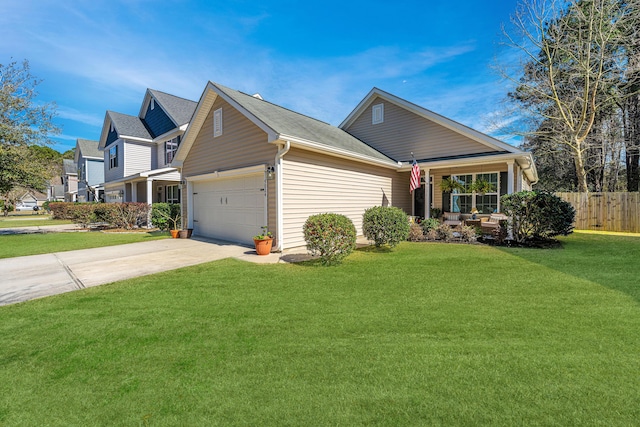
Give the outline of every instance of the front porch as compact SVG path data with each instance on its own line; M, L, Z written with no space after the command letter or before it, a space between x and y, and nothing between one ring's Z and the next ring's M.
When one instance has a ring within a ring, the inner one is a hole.
M153 171L137 174L118 181L109 183L105 185L106 202L110 203L133 202L142 202L150 205L154 203L180 203L181 189L179 175L175 169L171 169L167 171Z
M479 217L488 217L492 214L501 212L500 196L524 190L530 190L532 183L527 175L526 170L516 159L506 159L505 161L481 163L477 162L419 162L421 177L421 186L412 193L412 201L411 212L413 216L425 218L438 217L445 212L459 213L465 219L470 218L473 211L477 210ZM473 183L480 180L490 184L489 191L478 192L474 190ZM457 189L443 189L443 180L453 180L459 184Z

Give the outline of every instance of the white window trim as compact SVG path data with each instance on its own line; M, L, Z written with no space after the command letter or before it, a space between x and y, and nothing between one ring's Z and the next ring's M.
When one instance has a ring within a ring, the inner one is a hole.
M222 117L222 108L218 108L220 109L215 110L213 116L213 135L214 137L218 137L222 135L223 134Z
M379 124L384 122L384 105L382 102L381 104L377 104L372 106L372 124Z
M472 183L477 179L477 175L497 174L497 183L496 192L484 193L484 195L497 195L497 212L500 212L500 171L489 171L487 172L468 173L456 174L452 174L450 178L467 175L471 175ZM450 193L450 207L453 208L453 196L471 196L472 204L472 209L476 207L476 196L479 196L480 194L475 192L467 193Z
M152 97L150 103L150 109L153 110L155 109L155 101Z
M165 165L169 165L174 158L175 158L175 154L177 151L179 144L178 136L164 142L164 157ZM175 144L171 150L168 149L168 145L174 143L176 143ZM169 154L171 151L171 160L168 159Z
M165 188L165 199L167 203L180 203L180 198L179 187L176 183L176 185L166 185ZM175 195L174 193L175 198L169 198L169 193L175 191Z
M118 147L119 146L115 145L109 148L109 169L113 169L118 167ZM114 150L114 154L112 157L112 150Z

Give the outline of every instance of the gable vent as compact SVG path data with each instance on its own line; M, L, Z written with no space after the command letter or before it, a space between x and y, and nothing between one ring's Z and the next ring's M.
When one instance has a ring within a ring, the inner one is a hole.
M376 124L383 123L384 119L384 104L378 104L372 106L372 124Z

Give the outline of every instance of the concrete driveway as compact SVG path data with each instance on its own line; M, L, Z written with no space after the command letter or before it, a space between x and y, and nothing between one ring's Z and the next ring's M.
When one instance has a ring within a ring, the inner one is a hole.
M230 257L253 262L268 263L280 263L280 254L275 253L265 256L257 256L253 248L201 239L166 239L153 241L106 247L4 259L0 259L0 306L104 284L131 278Z

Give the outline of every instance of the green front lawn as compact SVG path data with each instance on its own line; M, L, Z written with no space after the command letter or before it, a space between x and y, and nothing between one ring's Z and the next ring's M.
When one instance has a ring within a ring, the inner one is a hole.
M631 426L640 419L640 288L640 238L576 234L566 239L563 250L509 249L453 244L405 243L389 253L360 249L340 267L323 268L313 264L257 265L230 259L0 308L0 425L389 425L577 425Z
M0 258L6 258L83 249L102 247L160 239L169 237L168 233L156 232L118 233L84 232L63 232L59 233L33 234L8 235L0 236Z
M29 216L14 216L6 217L0 216L0 229L9 228L39 226L74 224L69 220L54 220L49 216L39 216L31 215Z

